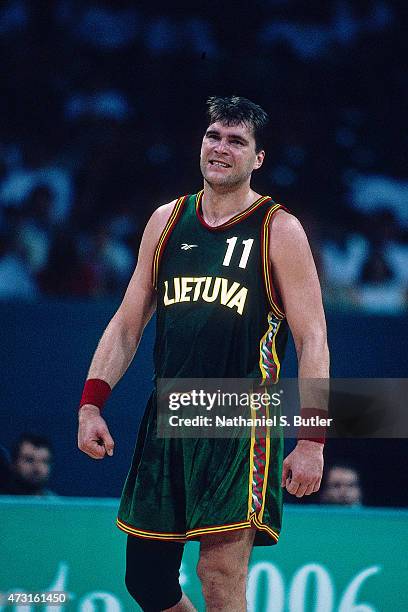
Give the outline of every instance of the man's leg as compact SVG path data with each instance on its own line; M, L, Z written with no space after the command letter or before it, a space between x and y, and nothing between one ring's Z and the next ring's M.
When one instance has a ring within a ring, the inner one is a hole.
M179 583L179 574L184 546L184 543L169 542L138 538L134 536L128 536L126 555L126 572L125 583L130 594L145 612L160 612L164 610L174 612L195 612L195 608L181 590Z
M179 603L172 607L165 610L164 612L197 612L196 609L186 595L183 592L182 598Z
M202 584L203 593L206 603L206 612L246 612L247 608L246 597L246 584L249 559L253 545L256 528L247 529L239 530L217 534L209 534L201 537L200 556L197 572Z

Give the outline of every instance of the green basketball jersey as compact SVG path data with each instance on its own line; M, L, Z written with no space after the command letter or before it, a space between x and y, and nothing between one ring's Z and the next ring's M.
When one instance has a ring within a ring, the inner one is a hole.
M157 289L157 324L154 356L156 378L248 378L277 381L287 338L287 323L273 287L268 253L270 220L273 214L282 207L267 196L261 197L249 207L220 226L210 227L203 219L201 208L202 190L198 194L181 197L177 202L156 248L153 270L155 285Z
M155 350L155 378L230 378L246 378L276 382L287 336L287 323L274 291L268 254L270 219L281 206L268 197L261 197L247 209L216 228L208 226L202 217L201 192L178 200L160 238L154 255L153 272L157 295L157 328ZM283 437L271 434L269 426L253 425L249 437L205 438L201 437L181 438L157 435L157 392L155 388L149 401L139 432L131 467L123 490L117 524L125 533L142 538L182 542L209 534L256 527L255 545L277 543L281 527L282 501L281 481Z

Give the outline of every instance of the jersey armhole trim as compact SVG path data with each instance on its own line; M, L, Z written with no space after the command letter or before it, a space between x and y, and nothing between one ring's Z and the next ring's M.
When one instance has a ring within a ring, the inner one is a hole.
M283 309L277 296L277 293L273 285L271 267L269 253L270 220L275 212L280 209L287 210L285 207L280 204L275 204L269 209L264 218L261 230L261 251L262 273L265 289L273 314L279 319L285 318L285 314Z
M180 216L184 202L185 202L188 196L184 195L178 199L168 220L161 234L154 253L153 262L152 279L154 288L157 290L158 274L160 261L166 244Z

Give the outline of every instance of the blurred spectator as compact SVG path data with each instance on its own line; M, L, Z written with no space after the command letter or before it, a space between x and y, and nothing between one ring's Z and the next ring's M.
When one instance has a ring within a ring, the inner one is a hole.
M153 18L146 23L144 41L147 47L152 54L157 55L167 54L173 52L185 52L187 49L200 54L204 52L213 57L218 51L216 42L213 33L213 27L211 22L197 17L188 17L184 15L184 19L177 19L174 14L165 16L161 15Z
M65 117L70 120L88 119L86 118L114 119L120 121L125 120L129 115L130 109L128 101L122 92L111 89L104 89L106 90L96 91L91 93L85 92L74 92L66 102L65 107Z
M386 314L395 314L401 312L406 307L407 301L407 288L400 282L395 277L382 252L378 250L374 250L363 268L361 279L361 284L356 291L357 301L367 312Z
M51 159L47 159L49 156L40 144L35 148L26 147L25 154L25 162L22 167L16 166L5 176L0 189L0 206L9 207L21 207L35 188L47 186L52 194L52 199L49 213L50 219L53 223L61 223L68 217L71 206L72 190L71 177L68 168Z
M347 0L341 0L326 8L325 13L330 12L329 19L323 24L316 19L314 23L302 23L294 19L268 21L263 27L259 36L260 42L268 46L285 40L302 59L321 57L328 53L334 45L348 45L367 32L374 32L383 30L392 23L394 16L391 7L380 1L374 2L368 14L359 17L353 7L353 3Z
M112 238L103 226L92 237L92 241L91 250L88 256L89 264L93 272L99 295L114 295L122 292L125 288L130 279L134 266L134 257L130 249L123 243L116 239Z
M21 211L20 220L17 229L17 242L24 252L32 273L36 274L46 265L48 258L51 228L50 219L50 212L52 205L52 194L48 186L38 185L31 193Z
M139 22L137 10L128 3L129 6L120 6L121 2L104 2L102 6L96 2L77 3L73 0L60 0L57 12L57 17L60 22L70 29L74 37L78 38L81 42L104 51L114 51L129 46L134 40L138 31Z
M408 227L408 180L398 180L390 177L379 175L368 175L356 174L351 183L351 200L355 206L362 211L369 212L375 211L379 209L382 210L386 207L393 210L401 223Z
M118 201L115 212L112 216L108 225L110 234L115 238L127 242L134 240L138 235L139 232L143 230L135 214L134 207L130 201Z
M27 433L21 435L13 447L11 455L10 473L8 481L0 487L0 493L14 495L54 496L55 494L47 488L51 472L53 452L50 441L46 437Z
M390 242L387 246L385 253L385 255L387 262L391 267L397 279L402 282L408 287L408 230L405 237L401 236L399 240Z
M325 470L319 494L319 501L323 504L334 504L352 506L361 506L363 497L359 475L356 469L351 466L344 464L336 464L325 468Z
M346 235L340 234L337 240L332 240L324 242L322 249L322 262L324 270L324 277L326 282L340 286L349 286L356 283L360 277L362 268L369 252L369 242L362 234L351 233Z
M31 275L29 268L23 256L15 246L13 239L8 236L0 234L0 299L12 299L16 298L27 299L32 299L38 296L37 287L35 281Z
M39 285L43 293L51 296L60 297L87 297L96 294L97 290L96 279L95 273L90 265L84 262L80 254L75 236L67 229L61 230L55 235L49 251L49 260L47 266L39 273L38 278Z

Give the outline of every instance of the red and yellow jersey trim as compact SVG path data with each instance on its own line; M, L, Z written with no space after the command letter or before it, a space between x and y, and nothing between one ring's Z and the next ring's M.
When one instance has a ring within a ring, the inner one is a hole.
M270 528L262 523L266 501L270 456L270 426L259 427L254 424L251 429L251 436L249 464L248 489L248 512L247 516L248 520L257 526L262 525L265 530L269 530L278 537L280 536ZM264 406L260 409L256 410L251 406L251 417L254 419L261 416L269 417L269 406Z
M256 440L255 431L255 426L252 424L251 433L250 449L249 466L248 489L248 503L247 518L249 521L254 512L253 509L253 485L254 463L254 458L255 438ZM251 406L251 418L254 418L255 414L255 410Z
M279 533L278 533L272 529L267 525L261 522L255 513L254 514L251 518L253 525L258 529L267 532L270 537L271 537L277 542L279 538Z
M196 198L195 207L197 216L201 224L206 228L213 231L218 231L223 230L232 226L248 217L252 213L262 205L266 202L271 200L271 196L262 196L255 201L252 205L243 211L235 215L230 219L224 223L218 226L213 227L207 224L203 217L201 209L201 205L203 194L203 189L197 193Z
M139 529L131 525L124 522L117 518L116 523L119 529L130 535L134 535L142 538L151 539L169 540L176 541L184 541L186 538L186 534L180 533L172 533L154 532L152 531Z
M273 215L277 210L281 209L286 210L281 204L275 204L269 209L264 218L261 231L261 254L263 273L264 284L268 300L273 313L279 320L285 318L285 314L281 307L280 307L272 281L271 267L270 263L269 250L270 228L270 221Z
M151 539L167 541L183 541L197 539L203 535L214 533L219 533L248 528L255 525L257 529L265 531L277 542L279 538L279 534L266 525L261 522L257 516L253 513L249 519L245 521L235 523L206 527L201 527L186 531L186 533L175 533L157 532L139 529L125 523L118 518L116 521L118 528L129 535L131 535L145 539Z
M276 347L276 340L282 320L277 318L272 312L269 312L268 317L268 328L260 341L260 350L259 365L262 377L262 382L269 381L276 383L279 379L281 363L280 362Z
M268 480L269 467L270 455L270 428L268 425L266 428L265 437L263 441L264 446L265 458L265 462L263 478L262 489L262 504L259 513L254 515L255 519L260 521L259 522L261 525L265 508L266 500L266 496ZM266 418L269 418L269 408L266 408Z
M153 285L157 290L158 275L159 265L166 244L181 214L182 208L188 196L184 195L177 200L170 216L161 234L154 253L152 271L152 279Z

